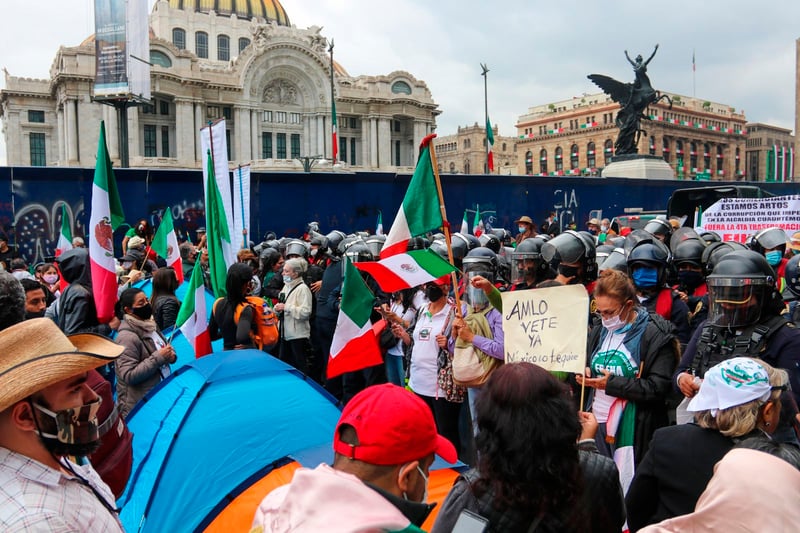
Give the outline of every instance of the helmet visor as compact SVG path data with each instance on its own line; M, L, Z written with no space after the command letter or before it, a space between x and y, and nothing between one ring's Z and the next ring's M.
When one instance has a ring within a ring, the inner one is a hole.
M727 278L709 278L708 282L709 294L709 311L708 320L711 325L734 328L751 325L757 322L760 317L761 310L765 292L768 288L762 280Z

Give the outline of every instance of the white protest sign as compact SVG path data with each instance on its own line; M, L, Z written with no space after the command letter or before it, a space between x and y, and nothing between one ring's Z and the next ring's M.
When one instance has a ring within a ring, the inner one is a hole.
M582 372L585 367L589 306L589 298L584 286L580 285L567 286L506 292L502 293L503 313L503 326L506 362L528 362L536 364L550 371Z
M788 241L793 233L800 230L800 196L795 195L767 198L724 198L716 202L702 213L701 224L696 230L713 231L720 235L723 241L730 241L745 242L747 237L761 230L772 227L780 227L786 232Z

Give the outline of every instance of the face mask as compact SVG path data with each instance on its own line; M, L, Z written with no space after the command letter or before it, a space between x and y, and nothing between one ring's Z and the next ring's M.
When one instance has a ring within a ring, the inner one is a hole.
M283 278L284 283L287 284L293 281L293 279L292 277L288 275L284 275Z
M432 285L425 288L425 294L429 301L433 302L438 300L445 294L441 287Z
M133 264L132 262L126 261L127 262L123 262L121 266L122 266L123 269L128 270L132 268Z
M318 251L317 249L314 249L310 250L310 255L311 257L315 257L317 255Z
M476 308L480 308L485 307L488 302L488 298L483 290L475 287L469 286L467 293L469 300L472 306Z
M429 478L425 475L423 471L419 465L417 465L417 469L420 474L423 478L425 483L424 484L425 486L423 496L421 500L421 504L427 502L429 495Z
M766 252L765 257L770 266L776 266L780 264L783 254L778 250Z
M608 318L601 318L602 324L605 329L611 333L616 332L621 329L626 325L626 322L621 319L621 311L620 313L612 317Z
M565 277L569 278L573 278L578 276L579 272L579 267L563 265L559 265L558 270L559 274Z
M25 314L25 320L27 320L35 318L41 318L45 316L46 309L43 309L39 312L30 312L26 311Z
M681 285L690 289L694 289L700 286L704 281L704 277L702 272L697 272L688 270L678 271L678 277Z
M532 267L524 269L524 274L529 277L533 278L534 280L537 278L538 272L538 268L536 267Z
M44 415L40 423L39 416L35 416L37 431L41 441L47 449L57 456L70 455L82 456L89 455L95 451L100 444L97 415L102 400L99 396L96 400L78 407L69 408L54 412L38 404L30 402L30 406Z
M518 232L520 233L524 233L526 230L527 229L526 226L518 226Z
M634 270L632 276L634 284L637 288L646 288L655 287L658 282L658 269L654 268L646 267L644 268L639 268Z
M606 232L608 230L608 226L604 225L602 225L600 229L601 229L602 232Z
M152 317L152 307L150 303L148 303L143 306L132 308L132 314L138 318L142 320L146 320Z
M596 228L590 228L589 231L592 235L597 235L598 232Z
M47 283L49 284L53 284L57 282L59 278L58 274L47 274L43 276L43 280Z

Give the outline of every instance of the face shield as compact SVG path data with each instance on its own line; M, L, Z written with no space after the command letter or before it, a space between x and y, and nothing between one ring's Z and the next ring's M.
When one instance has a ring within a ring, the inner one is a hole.
M512 283L515 284L523 283L528 279L536 280L538 268L542 258L537 254L514 254L511 272Z
M471 282L476 276L480 276L492 282L494 281L494 275L490 272L473 271L464 273L467 280L467 288L465 298L468 304L472 306L473 310L479 310L485 308L489 303L488 297L483 290L472 286Z
M766 279L735 278L709 277L707 281L709 292L709 309L708 320L711 325L723 327L734 328L755 324L759 320L766 291L770 289Z

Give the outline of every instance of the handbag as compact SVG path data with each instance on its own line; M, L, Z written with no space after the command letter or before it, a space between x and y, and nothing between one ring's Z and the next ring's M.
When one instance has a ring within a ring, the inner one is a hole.
M452 362L453 377L456 384L466 387L478 387L487 381L492 372L504 362L492 357L475 348L473 344L468 344L457 341ZM489 307L485 310L467 316L471 330L491 339L491 332L485 314L493 308Z
M453 357L447 348L440 348L437 357L437 385L444 391L446 400L453 403L463 403L467 395L466 387L456 383L454 378L453 369ZM443 329L442 334L449 336L449 331L452 321L452 313L447 321Z

